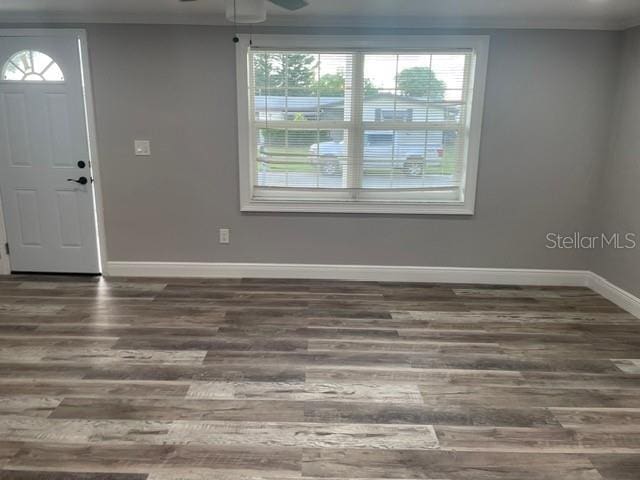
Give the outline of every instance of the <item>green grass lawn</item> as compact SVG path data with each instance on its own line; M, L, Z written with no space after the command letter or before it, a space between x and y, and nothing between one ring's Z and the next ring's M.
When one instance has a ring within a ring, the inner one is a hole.
M270 147L267 151L272 162L278 162L268 164L268 171L275 172L289 172L312 173L317 172L317 166L312 164L308 156L308 147ZM424 173L428 175L450 175L455 173L456 167L456 153L454 149L446 149L441 164L435 165L427 165ZM365 173L376 174L380 174L391 173L391 169L387 168L385 169L367 169Z
M268 147L267 152L272 162L279 162L268 164L268 170L272 172L315 172L316 168L310 161L308 157L309 151L309 147Z
M274 172L302 172L307 173L316 171L316 167L310 163L306 164L300 163L288 163L284 164L273 164L269 165L269 171Z

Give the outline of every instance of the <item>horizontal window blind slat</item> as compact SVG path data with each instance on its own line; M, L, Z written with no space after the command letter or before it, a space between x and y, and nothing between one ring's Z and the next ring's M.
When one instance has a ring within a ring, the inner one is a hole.
M441 186L436 186L417 188L387 189L382 188L374 190L381 193L386 192L414 192L437 191L456 191L460 189L460 185L443 185ZM302 187L297 189L298 190L306 192L325 191L343 191L348 192L370 191L369 189L355 188L329 188L319 187L321 188ZM266 187L260 187L260 191L289 191L290 189L285 187L270 186Z

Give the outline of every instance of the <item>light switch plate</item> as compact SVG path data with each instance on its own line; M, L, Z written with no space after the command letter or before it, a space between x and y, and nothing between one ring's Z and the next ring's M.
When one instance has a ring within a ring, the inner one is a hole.
M150 141L148 140L136 140L134 141L134 145L135 155L138 156L151 156Z

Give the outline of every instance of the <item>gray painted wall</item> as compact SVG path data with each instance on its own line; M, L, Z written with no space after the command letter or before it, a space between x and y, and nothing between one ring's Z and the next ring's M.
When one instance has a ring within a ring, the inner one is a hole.
M610 235L614 233L635 233L640 241L640 100L640 27L624 32L619 80L617 91L616 109L611 134L611 149L607 161L602 164L602 182L598 193L599 203L598 228ZM635 250L617 250L609 248L594 253L594 271L620 287L640 297L640 244Z
M471 217L305 214L240 214L238 188L235 63L232 29L220 27L95 25L88 28L104 200L109 260L118 261L266 262L581 269L588 267L590 251L545 249L545 233L584 231L591 226L598 165L606 156L612 90L615 86L620 33L611 32L506 30L490 32L491 45L485 106L476 215ZM153 156L149 158L133 156L133 139L151 139ZM217 244L217 228L231 227L231 245Z

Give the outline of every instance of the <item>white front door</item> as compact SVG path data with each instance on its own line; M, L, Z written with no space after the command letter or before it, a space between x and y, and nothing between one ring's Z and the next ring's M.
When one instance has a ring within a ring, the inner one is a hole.
M9 246L12 271L33 272L100 273L92 178L88 142L82 71L78 37L75 33L35 36L4 36L0 29L0 195Z

